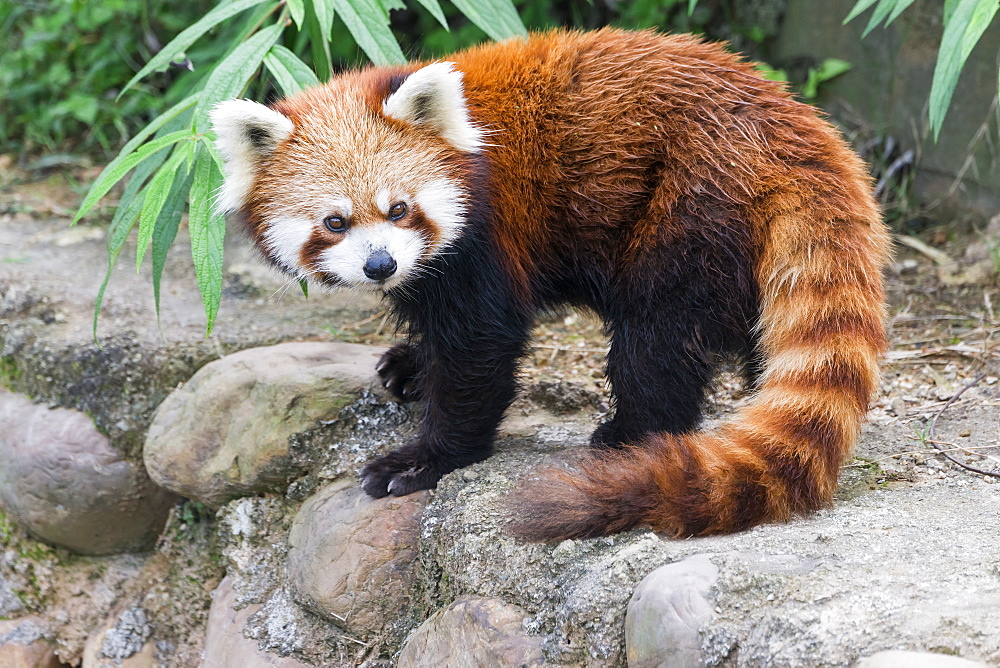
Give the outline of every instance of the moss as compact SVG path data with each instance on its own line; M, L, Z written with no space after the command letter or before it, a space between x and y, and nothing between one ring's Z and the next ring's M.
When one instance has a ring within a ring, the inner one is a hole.
M22 373L14 360L10 357L0 357L0 385L8 389L15 390L21 377Z

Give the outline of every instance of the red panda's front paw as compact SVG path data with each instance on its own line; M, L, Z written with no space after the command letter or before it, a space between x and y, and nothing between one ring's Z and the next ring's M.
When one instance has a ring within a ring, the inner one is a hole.
M424 463L419 463L397 451L369 462L360 473L362 488L367 494L375 498L382 498L388 495L403 496L421 490L434 488L441 477L439 473Z
M388 390L400 401L416 401L421 397L416 382L417 366L414 360L412 345L404 344L398 344L383 354L376 366L376 370L384 387Z

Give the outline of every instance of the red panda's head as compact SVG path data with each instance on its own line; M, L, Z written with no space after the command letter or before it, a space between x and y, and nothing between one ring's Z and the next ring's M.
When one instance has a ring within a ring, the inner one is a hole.
M468 196L464 179L466 155L481 149L483 132L470 121L463 90L462 75L449 63L435 63L414 71L373 69L348 74L269 107L243 99L221 102L211 114L218 148L225 162L225 179L217 203L224 213L240 213L260 251L281 270L299 278L313 278L324 284L384 290L398 286L421 272L421 264L443 250L462 233Z

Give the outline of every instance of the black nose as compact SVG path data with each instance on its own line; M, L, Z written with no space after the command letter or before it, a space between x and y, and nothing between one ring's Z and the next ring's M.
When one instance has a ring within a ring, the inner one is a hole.
M364 265L363 270L366 276L373 280L384 281L395 273L397 266L396 262L385 249L374 251Z

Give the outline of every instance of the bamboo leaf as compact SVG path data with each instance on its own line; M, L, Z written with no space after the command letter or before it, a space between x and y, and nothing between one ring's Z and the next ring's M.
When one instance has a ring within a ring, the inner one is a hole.
M688 7L688 15L690 16L692 15L695 8L698 0L689 0Z
M880 0L871 16L869 22L862 34L862 38L866 37L877 25L885 20L892 14L896 16L911 3L912 5L913 0ZM886 21L887 26L890 21Z
M169 63L180 55L204 34L223 21L245 10L260 4L267 0L234 0L234 2L218 5L199 20L181 32L154 56L129 81L119 93L118 98L136 83L151 72L165 69Z
M312 6L317 20L320 33L325 40L329 40L332 30L335 16L335 12L333 0L312 0Z
M152 179L146 189L143 208L140 210L138 240L136 254L136 272L138 273L147 249L152 239L154 228L173 185L179 168L190 160L195 146L195 142L188 142L177 147L171 157L156 174ZM186 165L181 178L186 179L187 171Z
M160 289L162 273L166 262L167 254L175 239L188 195L191 188L193 173L190 169L185 169L185 176L174 180L156 222L152 237L152 248L151 252L153 288L156 313L158 318L160 313Z
M290 15L298 29L302 30L305 18L305 5L304 0L286 0L286 4L289 10Z
M92 186L73 220L74 224L80 220L108 191L130 171L158 151L191 136L191 132L187 130L182 130L156 138L145 144L135 151L125 156L120 155L105 168Z
M972 50L1000 8L1000 0L959 0L945 27L931 86L929 112L930 122L936 142L962 69Z
M510 0L453 0L453 4L476 25L489 35L493 40L500 41L513 37L526 37L527 32L515 8Z
M299 279L299 285L302 292L307 299L309 295L308 284L307 279Z
M375 0L332 0L334 6L358 45L376 65L404 64L406 59L389 27L388 15Z
M92 324L92 335L95 344L99 345L97 331L99 315L105 292L122 249L138 218L144 199L144 193L140 192L135 196L131 198L116 211L115 218L107 233L108 263L106 273L96 298Z
M240 95L248 82L261 64L266 54L280 36L284 26L275 24L259 31L235 49L211 72L205 84L195 118L195 131L204 132L210 128L209 114L216 103Z
M333 10L331 0L313 0L307 7L307 22L310 46L312 53L313 67L318 77L323 81L328 80L332 73L332 61L330 45L330 35L332 31ZM322 12L324 16L318 16L317 12ZM329 16L330 25L326 23Z
M913 4L914 0L897 0L896 4L892 12L885 21L885 25L887 26L893 22L903 11Z
M225 231L225 218L214 209L213 193L221 183L221 173L214 162L200 150L196 157L191 192L189 212L189 230L191 242L191 251L207 321L206 336L211 335L221 300L223 261L223 250Z
M279 87L286 96L294 94L307 87L318 85L319 81L314 72L290 50L279 44L274 44L263 61L265 65L274 78Z
M446 18L437 0L417 0L447 31L449 29Z
M842 24L846 24L875 4L879 0L859 0L842 22Z
M82 203L71 224L75 225L104 194L92 199L92 195L105 178L110 178L110 174L118 168L123 160L128 156L150 136L165 127L186 110L195 105L199 97L199 93L190 96L156 118L125 145L116 157L104 169L94 182L83 203L90 203L85 209ZM121 179L120 175L115 182ZM105 195L108 190L104 190Z

